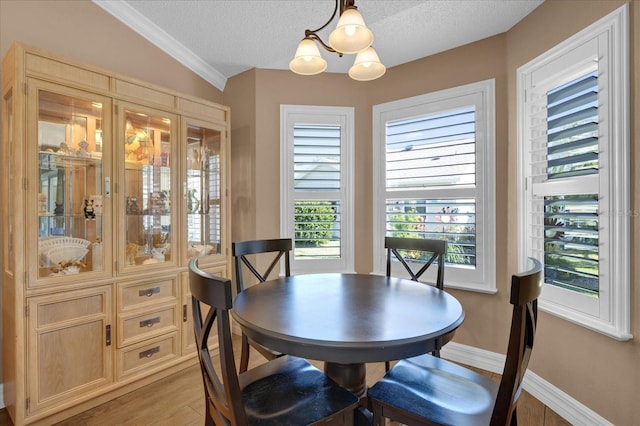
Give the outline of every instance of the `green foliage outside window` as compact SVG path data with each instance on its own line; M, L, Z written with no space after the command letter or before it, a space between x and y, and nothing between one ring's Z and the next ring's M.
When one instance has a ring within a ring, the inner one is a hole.
M327 201L299 201L295 203L294 211L295 225L294 224L296 247L317 247L329 244L332 239L337 218L337 207L333 202Z
M394 237L407 238L416 238L445 239L448 241L445 262L455 264L475 264L475 240L473 227L465 225L455 224L445 224L439 225L440 229L431 232L427 230L424 221L424 214L422 214L415 208L405 208L403 212L399 210L388 214L389 235ZM425 261L431 256L419 251L403 251L402 254L405 258L417 261Z

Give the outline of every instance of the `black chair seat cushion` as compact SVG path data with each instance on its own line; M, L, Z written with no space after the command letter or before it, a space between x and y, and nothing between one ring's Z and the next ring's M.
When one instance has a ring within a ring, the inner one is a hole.
M286 355L268 362L239 375L239 381L249 425L307 425L326 418L337 412L347 410L353 415L352 409L358 404L359 400L355 395L341 387L304 359Z
M423 355L399 361L389 372L368 391L368 397L380 402L383 406L390 405L413 415L445 425L489 425L499 386L495 381L451 362L429 355Z

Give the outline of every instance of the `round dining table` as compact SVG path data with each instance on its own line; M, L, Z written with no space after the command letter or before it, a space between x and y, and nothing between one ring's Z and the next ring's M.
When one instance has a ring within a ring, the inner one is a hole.
M247 337L262 345L278 352L314 360L325 361L325 373L340 385L361 396L366 393L366 363L390 361L427 353L439 348L450 340L464 319L464 312L458 300L448 293L426 284L398 278L369 274L328 273L282 277L252 286L239 293L234 299L232 315Z

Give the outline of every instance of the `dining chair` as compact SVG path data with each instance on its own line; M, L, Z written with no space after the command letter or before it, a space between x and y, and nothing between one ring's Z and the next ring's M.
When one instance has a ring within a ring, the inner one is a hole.
M444 277L445 259L447 247L447 242L443 240L410 238L390 237L385 237L385 248L387 251L386 276L391 276L391 270L392 258L394 257L404 266L413 281L419 281L420 278L434 263L437 259L437 278L435 284L436 287L442 290L444 287ZM426 252L428 257L425 263L416 272L410 264L408 256L403 256L402 252Z
M253 240L234 242L232 244L232 251L235 261L235 265L237 292L244 291L243 265L248 269L259 282L265 282L269 277L273 271L279 272L276 266L278 266L283 258L285 276L290 276L290 253L292 249L292 239L266 239L262 240ZM283 355L251 341L243 332L242 337L240 372L247 371L250 354L250 347L252 347L269 361ZM268 266L261 274L256 266L258 258L252 263L247 256L260 254L260 260L267 256Z
M438 289L443 290L444 286L445 259L447 248L447 242L443 240L391 237L385 237L385 248L387 251L386 276L391 277L391 271L392 258L395 257L404 267L413 281L419 281L420 277L437 261L437 273L435 285ZM424 264L416 271L409 263L410 260L408 256L403 256L403 252L418 252L425 253L428 258ZM440 348L447 342L439 341L436 344L436 349L431 353L435 356L440 357ZM385 364L386 371L390 370L390 363L388 360Z
M529 361L534 342L537 322L537 300L541 292L543 280L542 265L535 259L529 258L528 271L512 275L510 302L513 306L510 332L504 369L499 383L464 367L436 357L424 355L399 361L382 379L369 389L368 394L374 425L384 424L384 419L388 418L409 425L441 424L452 425L489 425L494 426L517 425L516 407L522 388L522 383Z
M189 279L192 296L192 310L195 338L204 386L206 402L206 425L278 425L353 424L354 412L360 400L352 393L341 387L304 359L286 355L260 365L243 373L238 373L236 369L229 312L232 307L232 285L230 280L215 276L199 269L196 257L189 261ZM215 356L211 357L211 348L216 331L220 363L214 367Z

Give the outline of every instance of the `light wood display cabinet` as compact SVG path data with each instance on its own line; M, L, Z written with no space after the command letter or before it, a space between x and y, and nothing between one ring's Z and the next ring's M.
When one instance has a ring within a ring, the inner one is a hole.
M229 108L73 61L16 42L2 62L2 297L4 402L15 424L52 424L196 363L188 280L188 259L197 255L204 270L230 277L229 153Z

